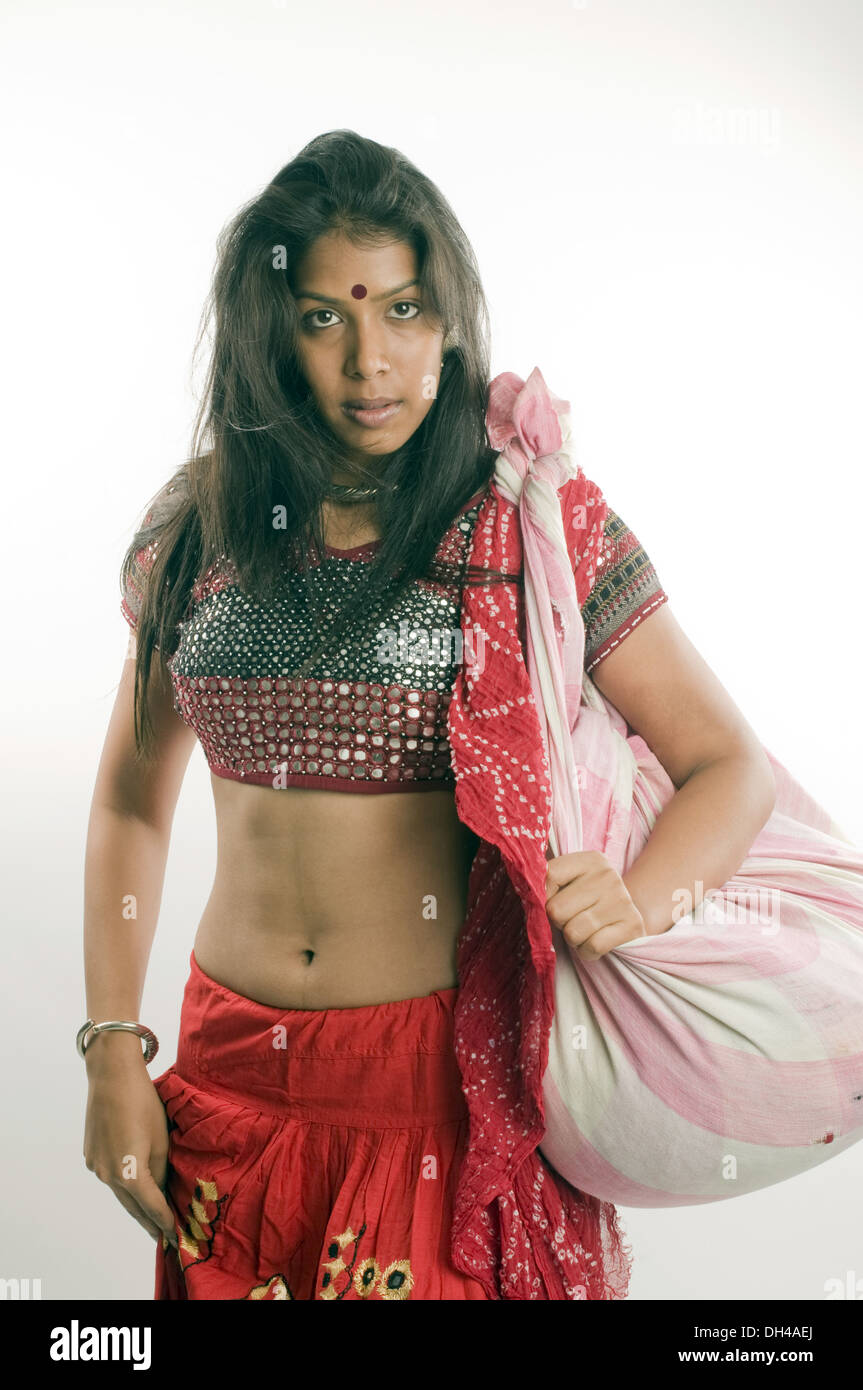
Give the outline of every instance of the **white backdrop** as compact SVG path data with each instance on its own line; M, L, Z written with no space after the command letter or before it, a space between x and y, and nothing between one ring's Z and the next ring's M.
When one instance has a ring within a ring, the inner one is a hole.
M4 893L7 921L2 995L4 1119L0 1277L41 1278L43 1298L150 1299L155 1245L82 1162L86 1075L73 1041L85 1011L81 936L83 855L90 795L128 634L119 610L119 563L146 501L187 454L196 396L190 356L222 224L315 134L343 126L400 149L441 186L474 244L493 314L493 371L541 369L552 391L570 400L578 461L646 546L681 624L764 741L858 844L863 843L858 606L863 205L860 169L863 13L855 0L557 0L437 0L434 5L165 0L103 6L6 0L2 21L4 127L10 132L3 234L5 435ZM621 1210L635 1253L633 1299L824 1298L825 1280L863 1277L863 1145L766 1193L671 1212ZM153 1076L174 1060L181 987L216 859L208 770L198 747L182 791L142 1013L163 1041Z

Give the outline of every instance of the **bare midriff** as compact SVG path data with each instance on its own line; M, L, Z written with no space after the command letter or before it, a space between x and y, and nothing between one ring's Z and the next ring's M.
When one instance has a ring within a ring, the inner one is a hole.
M360 792L257 786L211 775L216 811L218 851L215 881L197 931L194 949L199 968L231 990L259 1002L286 1009L352 1008L422 996L458 985L457 942L466 913L468 878L479 840L457 817L453 785L420 791ZM373 505L334 506L323 504L326 544L346 549L380 537Z
M357 793L299 788L275 789L212 777L219 844L216 877L194 941L195 958L204 972L233 991L264 1004L287 1009L351 1008L416 997L459 985L455 953L466 910L468 877L479 839L457 818L453 786L420 792Z

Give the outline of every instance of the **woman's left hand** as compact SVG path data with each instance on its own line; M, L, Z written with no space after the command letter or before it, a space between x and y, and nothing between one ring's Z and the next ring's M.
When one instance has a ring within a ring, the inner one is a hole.
M546 906L550 922L561 930L568 944L577 950L581 960L594 961L620 944L648 934L644 919L632 899L621 877L604 854L592 850L564 854L547 863Z

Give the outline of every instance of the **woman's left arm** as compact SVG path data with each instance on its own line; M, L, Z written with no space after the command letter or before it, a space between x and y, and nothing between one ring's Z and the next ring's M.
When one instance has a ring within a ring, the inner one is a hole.
M549 863L549 916L586 960L595 959L626 939L666 932L680 914L681 890L688 894L693 908L711 891L722 886L738 869L775 806L776 788L771 765L757 736L712 671L688 639L665 603L648 616L596 668L590 679L654 752L678 790L659 816L641 854L622 878L598 856L562 856Z

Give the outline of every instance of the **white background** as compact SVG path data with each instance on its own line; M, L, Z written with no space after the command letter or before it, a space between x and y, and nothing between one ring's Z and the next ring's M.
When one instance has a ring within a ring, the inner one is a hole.
M10 137L2 225L4 436L4 895L7 918L3 988L4 1126L0 1277L41 1278L43 1298L151 1298L154 1244L82 1163L86 1072L72 1045L85 1011L81 937L83 855L90 795L128 634L119 610L118 566L146 501L187 454L195 397L190 355L222 225L317 133L343 126L400 149L442 188L474 244L493 314L493 372L541 369L551 390L571 401L577 460L646 546L681 624L767 745L858 844L862 844L859 616L861 206L862 9L852 0L531 0L440 0L426 5L220 0L65 5L6 2L2 20L2 117ZM765 1193L673 1212L621 1210L635 1253L633 1299L824 1298L825 1279L863 1276L863 1146ZM196 748L177 811L162 911L141 1014L163 1040L154 1075L172 1061L189 952L215 867L214 822L206 763Z

